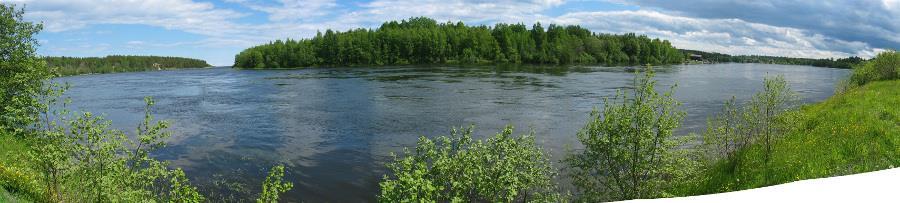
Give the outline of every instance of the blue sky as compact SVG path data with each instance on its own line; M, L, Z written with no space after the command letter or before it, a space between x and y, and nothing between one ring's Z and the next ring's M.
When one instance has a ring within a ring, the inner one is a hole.
M805 0L788 1L764 0L695 0L677 1L655 0L533 0L525 1L503 0L257 0L0 0L0 2L25 5L27 20L44 23L45 29L38 37L42 45L38 54L51 56L159 55L201 58L215 65L231 65L235 54L248 47L277 39L311 37L319 30L332 29L343 30L359 27L373 28L388 20L399 20L417 16L426 16L442 21L462 21L468 24L491 24L499 22L531 24L535 22L581 25L596 32L613 33L636 33L670 40L676 47L734 54L758 54L816 58L857 56L870 57L881 51L900 48L900 16L900 0L857 0L835 1Z

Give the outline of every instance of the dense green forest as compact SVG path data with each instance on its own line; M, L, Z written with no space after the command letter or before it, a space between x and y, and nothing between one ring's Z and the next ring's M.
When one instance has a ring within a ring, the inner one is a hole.
M344 32L327 30L310 39L292 40L279 40L247 49L236 55L234 67L259 69L268 68L292 68L318 66L373 66L419 64L498 64L502 63L521 64L590 64L611 65L676 64L682 62L684 55L672 46L668 41L631 34L618 35L593 33L585 28L573 25L567 26L551 25L545 29L540 23L534 24L529 30L525 24L497 24L493 26L468 26L460 22L438 23L431 18L419 17L398 22L394 21L386 22L376 29L355 29Z
M160 70L186 68L194 68L207 67L211 66L205 60L177 57L155 56L124 56L112 55L114 56L98 57L45 57L43 58L51 68L56 68L59 75L73 75L99 73L130 72L141 71Z
M695 60L712 63L755 63L772 64L795 65L806 65L820 67L824 67L848 69L852 68L853 65L861 63L866 60L856 56L835 59L833 58L818 59L802 58L798 58L775 56L747 55L730 55L726 54L693 50L680 50L690 59L694 58L690 55L699 55L701 59L694 59Z

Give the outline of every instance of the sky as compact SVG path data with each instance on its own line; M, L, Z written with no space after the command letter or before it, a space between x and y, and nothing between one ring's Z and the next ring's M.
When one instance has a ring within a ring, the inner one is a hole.
M461 21L469 25L503 23L580 25L595 32L608 33L635 33L668 40L679 48L734 54L749 54L815 58L858 56L869 58L882 51L900 48L900 0L752 0L520 0L251 0L0 0L1 2L25 7L25 20L44 23L44 29L37 37L41 45L38 54L46 56L71 56L146 55L177 56L203 59L214 65L232 65L235 55L246 48L278 39L294 39L307 38L327 29L376 28L383 22L421 16L433 18L440 22Z

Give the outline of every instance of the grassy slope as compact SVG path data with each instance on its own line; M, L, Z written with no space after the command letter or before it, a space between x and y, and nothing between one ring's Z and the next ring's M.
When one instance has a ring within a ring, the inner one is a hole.
M21 203L32 202L25 199L21 198L16 195L10 193L5 190L4 188L0 187L0 202L19 203Z
M28 148L27 144L12 136L0 131L0 202L26 202L33 197L40 196L40 190L37 184L38 173L28 166L27 155L24 153Z
M900 80L874 82L841 95L837 95L823 102L807 106L794 112L796 127L775 144L771 161L767 170L763 157L764 147L754 146L738 155L737 161L721 161L701 177L701 183L695 188L690 189L690 195L714 193L754 188L800 180L860 173L900 166Z

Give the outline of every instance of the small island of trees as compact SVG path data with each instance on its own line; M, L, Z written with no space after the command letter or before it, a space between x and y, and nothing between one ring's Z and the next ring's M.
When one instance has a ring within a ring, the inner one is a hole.
M189 68L194 68L211 67L205 60L180 57L154 56L127 56L113 55L104 57L43 57L49 67L56 69L57 73L64 76L69 75L92 74L104 73L127 72Z
M327 30L310 39L292 40L279 40L247 49L236 55L234 68L269 69L326 66L376 66L422 64L549 64L643 65L647 64L660 65L683 63L684 55L666 40L652 39L642 35L628 34L619 35L594 33L582 27L573 25L564 26L552 24L545 29L540 23L535 24L529 29L523 24L497 24L493 26L468 26L461 22L438 23L432 19L424 17L418 17L398 22L392 21L384 23L377 29L355 29L344 32Z
M850 69L855 65L865 61L863 58L856 56L852 56L845 58L824 58L818 59L804 58L800 58L777 56L749 55L732 55L719 53L690 50L681 50L688 56L700 56L700 61L708 63L754 63L771 64L794 65L806 65L820 67Z

